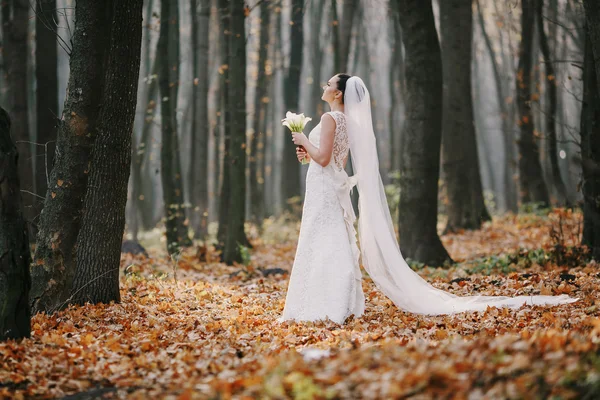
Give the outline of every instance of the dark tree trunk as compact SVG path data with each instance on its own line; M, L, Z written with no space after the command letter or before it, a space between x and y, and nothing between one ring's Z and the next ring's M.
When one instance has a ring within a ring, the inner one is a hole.
M265 157L266 129L266 119L268 103L265 99L268 93L268 77L266 73L268 60L268 51L270 31L270 8L268 2L262 2L260 6L260 19L261 17L258 58L258 74L256 82L256 89L254 103L253 134L251 141L251 152L249 160L250 186L251 195L250 202L251 215L252 219L257 226L261 227L265 216L264 197L265 178L263 174L264 170Z
M30 336L30 310L28 302L29 291L31 284L29 269L31 259L27 229L23 213L23 207L18 172L18 153L10 133L10 119L6 111L0 107L0 340L21 338Z
M88 189L84 200L84 215L77 245L77 269L72 292L72 304L120 302L119 273L121 247L125 224L125 210L127 199L127 189L131 163L131 143L137 96L141 52L143 0L120 0L113 3L109 55L105 68L105 81L104 94L97 129L99 133L93 147Z
M292 0L292 4L290 34L290 47L289 65L284 86L284 101L287 111L298 113L299 111L300 81L303 55L303 30L304 0ZM300 190L301 186L300 177L300 164L297 160L295 153L296 147L292 141L288 128L284 128L285 137L284 142L282 169L282 177L283 195L284 201L292 197L301 195Z
M590 41L592 51L591 55L595 64L596 77L600 77L600 4L594 0L583 0L587 23L586 42ZM599 94L600 92L600 79L596 79L596 83Z
M600 59L594 56L594 44L600 51L600 31L598 27L600 23L600 15L599 8L586 3L587 23L587 31L584 62L584 94L581 115L581 147L582 169L582 192L584 200L584 224L582 244L586 245L590 248L595 259L600 261L600 78ZM595 28L590 27L595 23Z
M531 106L532 51L533 45L534 13L533 0L522 0L522 10L521 23L522 31L519 49L519 60L516 83L517 99L517 105L519 117L518 123L521 134L518 141L519 155L519 163L520 195L521 203L537 203L544 207L549 205L548 191L543 176L539 156L539 150L537 140L534 134L534 124Z
M157 110L158 82L158 74L160 71L162 61L157 48L156 55L150 76L152 77L148 86L145 104L145 111L140 140L137 150L133 156L132 169L132 178L134 182L132 193L141 222L141 227L146 230L151 229L153 217L154 195L153 188L149 181L148 176L144 176L144 163L146 163L147 171L151 169L149 158L151 151L152 128L155 122L155 115Z
M396 0L390 0L390 14L391 34L393 46L391 50L392 54L390 58L390 97L391 101L389 118L390 140L389 150L390 152L390 171L396 171L399 169L399 157L397 157L401 150L399 146L401 127L399 123L400 119L400 107L404 93L404 60L402 40L402 32L400 26Z
M130 221L127 221L134 241L137 241L140 227L147 228L146 223L151 220L148 211L149 207L147 205L152 203L153 196L147 196L143 188L142 168L146 153L150 151L150 124L153 120L156 108L157 81L156 76L158 71L157 67L159 58L155 58L154 62L151 67L151 39L150 35L151 29L151 23L153 8L153 0L146 1L146 8L143 27L147 31L143 35L144 45L143 43L144 53L141 63L141 72L144 78L144 82L141 87L142 91L141 100L143 107L141 111L143 114L141 120L137 120L134 124L134 134L136 129L135 124L142 124L142 133L138 144L135 140L135 133L132 140L131 186L131 192Z
M188 234L185 217L183 183L181 168L176 112L178 91L180 62L179 58L179 10L177 1L161 0L160 32L157 58L162 56L159 73L159 86L161 102L161 123L162 135L161 158L161 176L163 188L163 195L167 243L167 249L170 254L177 252L180 247L186 247L192 244Z
M442 168L447 187L448 199L448 220L446 231L451 232L467 229L479 229L482 222L491 219L484 202L473 113L471 75L472 47L472 0L445 0L440 3L440 28L442 40L441 45L443 60L443 79L444 83L443 108Z
M538 29L538 33L540 48L543 53L546 85L547 103L548 108L544 113L547 131L546 136L548 143L548 152L551 166L552 180L560 198L558 200L560 205L569 205L567 194L567 190L560 173L558 157L556 124L557 112L557 99L556 74L553 63L555 58L551 54L547 36L544 29L543 8L543 0L535 0L536 25Z
M342 9L343 11L340 19L337 18L337 9L336 5L337 1L333 0L332 3L335 21L333 28L333 32L336 37L334 39L334 51L335 53L334 64L335 73L344 73L348 65L348 60L350 53L350 48L352 33L353 23L360 1L358 0L354 0L344 1Z
M509 110L506 104L502 82L502 78L492 42L485 28L485 23L478 0L476 0L478 14L478 18L483 37L489 54L494 76L498 106L501 112L502 124L502 135L505 153L504 172L504 181L506 209L515 213L518 211L516 187L513 177L513 159L514 139L509 117Z
M451 260L436 231L437 219L438 188L442 121L442 66L440 50L431 3L418 0L398 0L398 11L403 34L403 40L406 51L406 120L402 137L402 149L400 166L401 178L400 182L399 225L400 242L403 254L407 258L432 265L439 265Z
M58 81L57 52L57 22L56 0L41 0L36 2L36 14L35 27L36 31L35 72L37 89L36 93L37 101L36 107L37 129L35 152L36 156L35 161L36 168L35 173L35 192L40 196L45 196L47 190L49 174L52 168L55 150L56 130L58 119ZM40 213L43 205L43 199L36 198L36 215Z
M108 41L108 4L101 2L79 2L75 9L75 28L73 38L73 47L70 57L70 77L61 121L59 125L54 168L50 175L49 186L40 220L34 264L31 269L32 279L32 287L30 298L33 312L53 312L65 304L70 293L76 268L76 243L81 225L84 198L87 189L92 145L97 135L96 124L102 100L105 56Z
M221 175L221 182L219 204L219 220L217 238L218 243L216 248L224 249L226 239L228 230L228 222L230 190L230 180L229 178L230 164L226 161L229 157L231 130L231 114L229 94L230 78L229 62L231 21L229 0L219 0L219 13L221 20L221 65L220 69L221 77L220 84L221 106L221 112L223 120L223 128L222 132L223 140L223 152L222 157L224 160Z
M192 10L192 42L193 52L192 56L194 84L192 99L193 114L192 119L192 149L191 154L190 189L192 210L191 217L192 225L196 239L205 238L208 234L208 202L209 198L208 175L208 152L210 128L208 112L209 72L209 36L210 0L199 0L200 7L197 11L198 0L191 0Z
M230 146L224 163L229 166L229 178L230 184L227 232L223 254L223 261L228 264L235 262L241 262L242 258L239 245L249 245L244 229L245 216L246 182L246 77L246 46L245 23L245 0L230 0L231 35L229 35L230 45L229 59L230 83L228 92L229 102L231 109Z
M19 175L22 190L26 191L24 197L24 210L27 221L31 222L35 216L35 211L33 207L36 201L31 193L34 193L34 181L31 144L29 129L28 114L27 65L29 50L28 51L29 0L4 0L2 4L2 30L3 64L5 71L5 81L8 87L8 102L11 106L10 111L12 115L13 125L12 134L15 140L19 154Z

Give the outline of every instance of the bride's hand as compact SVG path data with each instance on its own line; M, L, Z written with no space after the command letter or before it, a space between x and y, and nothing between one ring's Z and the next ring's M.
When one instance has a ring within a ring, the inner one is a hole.
M304 133L298 132L292 132L292 139L294 143L295 144L299 146L305 146L305 145L308 140Z
M298 161L300 162L304 159L306 159L308 161L310 161L310 157L303 147L298 146L297 148L296 146L296 153Z

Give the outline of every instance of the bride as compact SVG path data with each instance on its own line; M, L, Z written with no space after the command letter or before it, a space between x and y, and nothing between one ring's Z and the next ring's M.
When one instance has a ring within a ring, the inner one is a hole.
M355 184L359 192L359 212L358 227L360 238L363 266L379 289L401 309L413 313L433 315L485 310L489 306L518 308L523 305L553 305L569 303L578 300L567 296L474 296L460 297L433 287L410 268L402 257L395 235L380 174L374 133L372 125L370 97L367 88L359 77L338 73L327 82L322 97L332 110L322 115L320 123L310 132L308 139L303 133L291 133L297 148L298 161L306 157L310 162L306 178L306 191L299 240L289 283L284 310L280 320L311 321L329 319L341 325L351 314L358 318L364 313L365 301L362 289L359 262L360 253L356 242L355 217L349 193ZM355 175L349 178L344 169L350 151Z

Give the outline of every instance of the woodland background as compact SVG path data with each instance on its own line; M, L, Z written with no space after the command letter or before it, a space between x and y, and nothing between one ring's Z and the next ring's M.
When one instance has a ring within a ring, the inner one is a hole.
M594 397L598 392L598 260L600 243L600 6L591 0L321 0L129 0L125 1L5 0L1 3L0 146L0 339L0 396L55 397L81 392L92 395L201 397L205 396L376 397L478 393L501 397L529 397L534 394ZM277 325L295 249L306 170L297 162L289 131L280 124L287 110L306 113L316 123L327 107L320 99L323 84L338 71L362 76L371 94L381 173L402 252L413 268L436 286L460 294L571 294L581 301L554 309L495 310L456 316L426 317L405 314L380 294L365 275L368 314L341 327L331 323Z

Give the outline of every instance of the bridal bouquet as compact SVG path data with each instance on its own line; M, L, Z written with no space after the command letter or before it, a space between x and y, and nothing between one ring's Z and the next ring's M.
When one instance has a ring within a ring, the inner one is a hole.
M289 111L286 114L286 118L282 119L282 125L288 127L291 132L297 132L301 133L305 127L306 123L312 120L311 118L307 117L303 114L296 114ZM303 165L308 163L306 156L301 162ZM304 146L298 146L303 147Z

